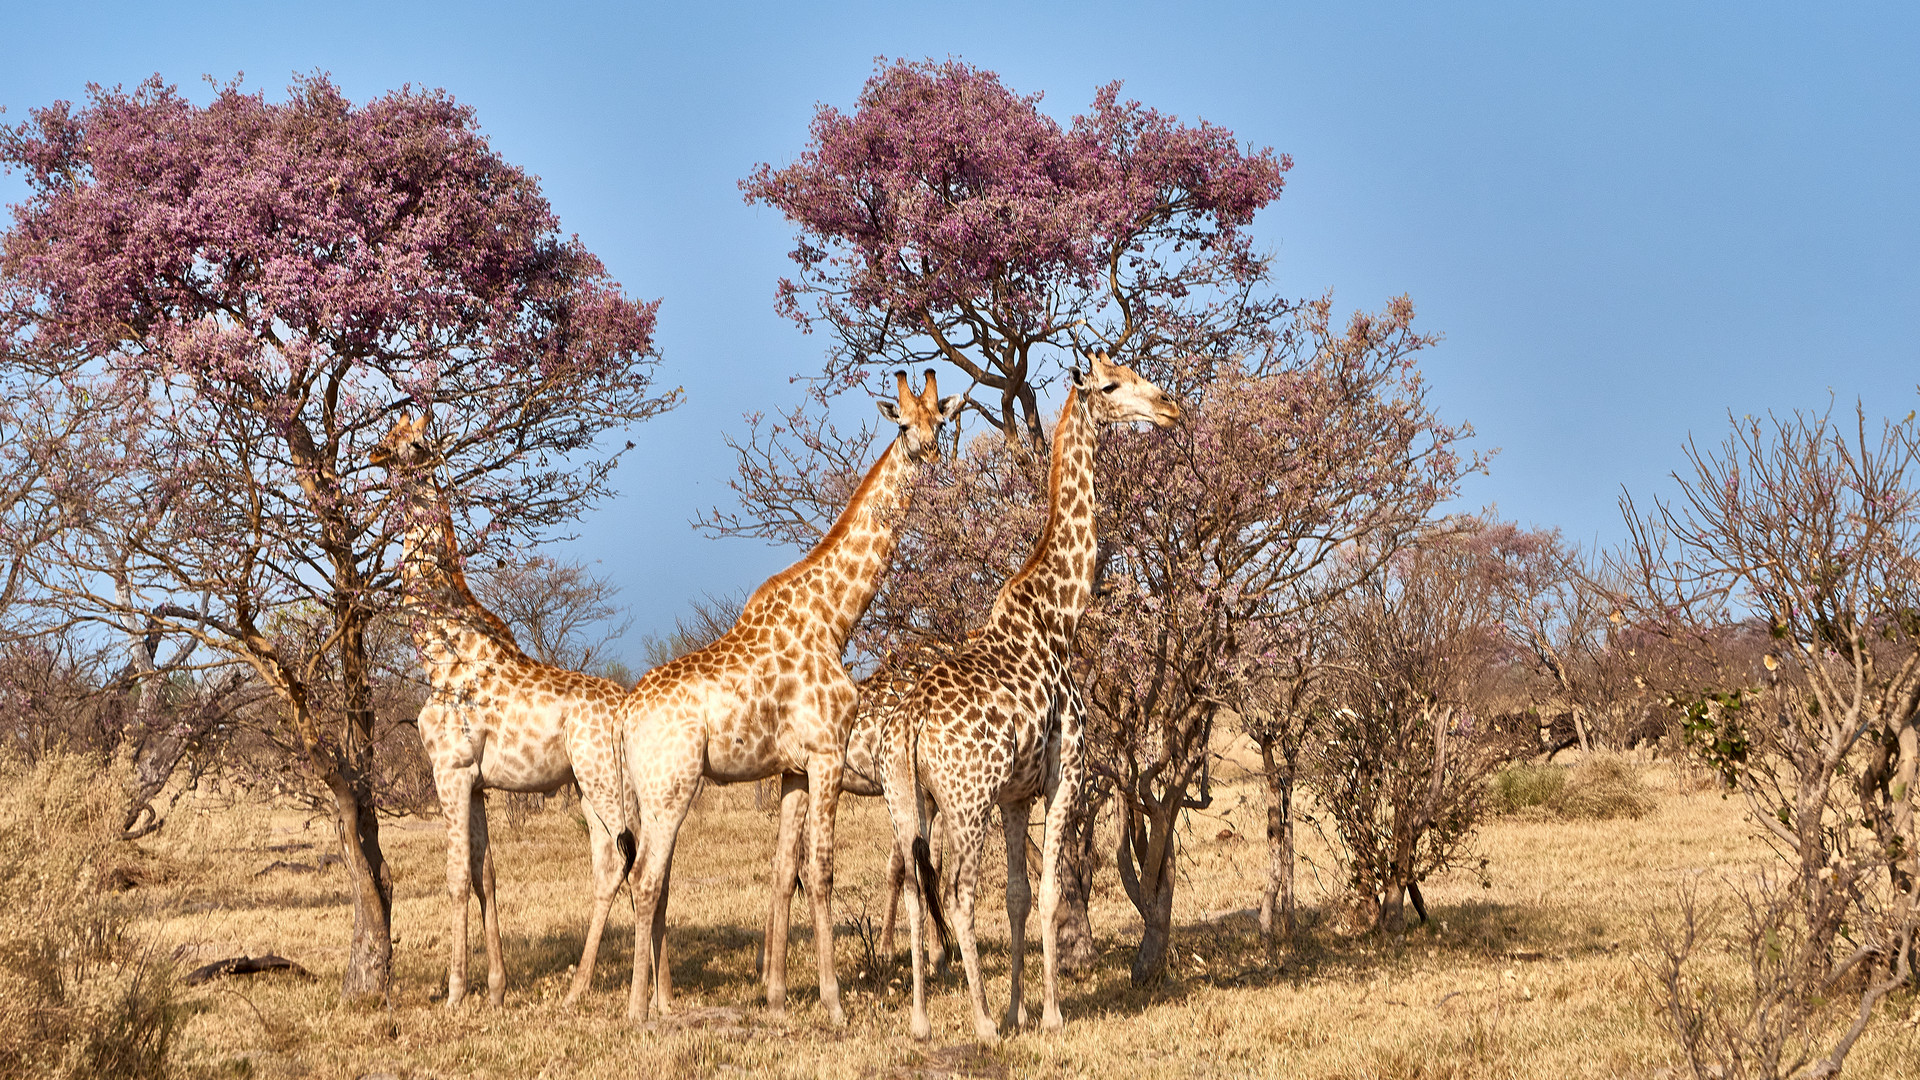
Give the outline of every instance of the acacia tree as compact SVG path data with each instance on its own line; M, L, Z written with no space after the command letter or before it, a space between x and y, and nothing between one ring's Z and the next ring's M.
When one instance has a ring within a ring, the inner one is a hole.
M368 630L397 594L394 542L405 523L388 511L386 480L364 457L402 409L431 410L444 436L446 487L472 549L494 549L541 534L604 495L617 454L597 447L597 436L670 407L677 394L652 390L654 305L630 301L577 239L564 238L534 179L501 159L478 132L472 111L441 92L399 91L355 107L323 75L297 79L283 103L227 85L200 107L155 77L132 91L92 89L84 107L61 101L0 132L0 161L24 173L30 189L4 239L0 333L9 393L39 400L56 420L20 452L46 474L44 503L61 523L32 561L38 593L76 619L118 629L134 618L201 641L209 663L243 660L278 699L313 779L325 791L350 877L355 926L342 992L383 996L389 987L391 887L374 812L374 704Z
M1623 499L1630 539L1619 561L1633 628L1665 644L1676 660L1645 671L1683 709L1693 746L1748 803L1750 817L1781 854L1786 873L1757 885L1745 895L1754 984L1746 1010L1723 1010L1697 992L1691 931L1670 939L1660 972L1679 1039L1698 1075L1826 1076L1836 1073L1882 997L1911 979L1914 936L1920 925L1920 838L1915 832L1915 781L1920 764L1920 433L1912 415L1873 434L1862 409L1848 422L1825 413L1741 419L1718 448L1686 447L1690 475L1676 475L1680 496L1645 513ZM1849 997L1856 1012L1835 1022L1830 1010Z

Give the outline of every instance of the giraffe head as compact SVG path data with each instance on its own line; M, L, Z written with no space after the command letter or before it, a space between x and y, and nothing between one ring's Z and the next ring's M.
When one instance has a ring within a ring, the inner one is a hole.
M427 417L424 413L417 417L402 416L384 438L369 451L368 459L371 464L394 471L432 467L440 462L440 449L426 434Z
M899 438L905 441L905 450L910 460L919 463L931 461L939 456L939 432L942 425L957 415L964 399L962 395L953 395L941 400L937 393L935 372L929 368L925 374L924 388L918 395L912 391L905 371L897 371L898 402L882 400L876 404L883 417L899 426Z
M1157 386L1125 365L1111 362L1105 351L1087 353L1088 370L1072 370L1072 382L1084 398L1095 421L1104 424L1146 421L1164 429L1179 418L1180 407Z

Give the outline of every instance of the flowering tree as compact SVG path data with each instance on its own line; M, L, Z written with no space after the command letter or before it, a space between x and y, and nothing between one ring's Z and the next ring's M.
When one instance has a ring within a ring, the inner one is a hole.
M8 396L34 400L47 420L17 452L39 472L39 504L60 523L32 560L37 595L78 619L117 629L137 621L200 640L210 664L243 660L279 700L306 764L327 795L352 884L354 935L342 989L350 996L386 993L389 972L391 891L372 800L374 710L367 636L397 590L394 541L404 524L387 511L385 479L364 457L401 409L430 410L444 435L446 488L474 549L496 548L561 524L603 494L618 452L598 449L596 437L672 405L652 388L654 305L629 301L579 240L565 238L534 180L491 151L469 111L443 93L403 90L355 107L323 75L297 80L282 103L226 85L201 107L154 78L131 91L92 89L86 106L57 103L0 132L0 159L30 184L0 251L0 338Z
M1127 789L1131 878L1151 930L1136 974L1151 979L1162 967L1172 892L1172 823L1196 782L1205 732L1224 694L1262 649L1253 639L1284 624L1288 585L1312 574L1348 536L1419 516L1465 466L1448 447L1467 431L1439 424L1425 407L1409 357L1431 340L1412 331L1409 302L1335 332L1327 300L1304 305L1278 298L1246 228L1281 191L1287 157L1239 147L1228 130L1203 122L1189 125L1101 88L1088 112L1063 127L989 73L951 61L882 64L850 115L822 106L803 155L786 168L761 167L743 184L748 200L778 207L799 227L795 277L780 282L777 305L804 328L830 331L827 359L809 402L771 421L756 416L739 449L741 511L710 513L701 524L716 532L809 544L838 509L869 433L841 434L825 418L832 399L879 368L947 361L985 390L970 407L995 430L925 481L888 579L854 644L868 661L910 643L963 641L1031 545L1046 511L1041 392L1089 337L1197 410L1197 420L1163 436L1108 436L1099 478L1114 594L1081 624L1106 790ZM1068 964L1092 958L1084 904L1093 871L1091 813L1075 821L1065 871L1061 953Z
M1177 396L1186 396L1223 356L1266 348L1294 305L1270 295L1266 259L1255 253L1245 228L1281 191L1290 160L1269 150L1242 150L1228 130L1202 122L1192 125L1120 97L1118 83L1099 89L1090 111L1063 126L987 71L954 61L881 63L850 114L821 106L806 151L787 167L760 166L742 185L747 200L779 208L799 227L795 277L780 282L776 306L807 331L824 327L832 337L809 401L771 422L752 416L749 437L739 442L741 511L714 511L699 522L710 531L808 545L831 522L856 478L870 430L841 433L826 418L834 397L886 369L950 362L986 392L967 406L1006 438L970 465L985 482L1010 498L970 505L921 497L896 562L942 577L946 564L970 568L936 582L896 573L904 592L896 601L884 591L853 646L868 662L930 635L956 640L983 614L1007 572L981 544L989 534L1025 552L1044 513L1046 452L1040 396L1088 336ZM1092 869L1084 842L1069 853L1062 954L1070 968L1093 958L1082 888ZM984 525L956 547L941 542L957 523ZM922 485L936 488L945 478L929 469ZM930 527L938 536L915 542L912 530ZM1090 817L1075 829L1088 842Z
M808 330L824 325L833 335L818 391L830 397L881 368L951 362L990 394L971 408L1006 434L1021 430L1036 450L1044 448L1038 394L1052 375L1047 360L1072 361L1072 336L1083 326L1120 362L1222 355L1258 344L1290 305L1265 294L1267 267L1244 231L1258 210L1279 196L1290 160L1269 150L1243 152L1229 131L1203 122L1191 126L1119 96L1119 83L1100 88L1090 111L1065 127L1039 111L1039 97L1011 93L994 74L951 60L883 64L868 81L851 116L822 105L813 121L811 142L798 161L781 169L762 164L742 186L748 200L781 209L800 229L796 277L779 283L778 307ZM1143 369L1172 393L1186 389L1164 371Z

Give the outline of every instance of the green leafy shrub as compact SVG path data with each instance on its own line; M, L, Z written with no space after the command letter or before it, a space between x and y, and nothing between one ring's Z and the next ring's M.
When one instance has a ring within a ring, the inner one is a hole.
M1655 807L1654 799L1631 765L1619 756L1603 754L1591 757L1570 768L1552 765L1514 764L1502 770L1492 779L1491 798L1497 813L1593 820L1643 817Z
M1518 763L1508 766L1494 775L1492 782L1492 800L1496 812L1510 814L1532 811L1543 812L1559 796L1567 781L1567 770L1561 766Z
M102 769L80 758L55 755L33 765L0 755L0 912L0 1017L0 1076L159 1078L169 1075L171 1043L181 1017L172 992L170 966L131 930L131 916L114 885L126 844L120 839L121 789Z

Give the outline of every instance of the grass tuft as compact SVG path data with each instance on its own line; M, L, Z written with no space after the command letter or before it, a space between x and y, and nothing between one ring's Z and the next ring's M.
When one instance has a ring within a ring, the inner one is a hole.
M1563 818L1592 820L1639 819L1653 811L1656 802L1632 765L1618 755L1602 754L1585 759L1568 771L1563 788L1551 802L1553 810Z
M1492 778L1492 797L1496 813L1514 814L1547 808L1564 788L1567 780L1567 770L1560 766L1517 763L1503 769Z

